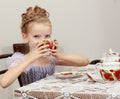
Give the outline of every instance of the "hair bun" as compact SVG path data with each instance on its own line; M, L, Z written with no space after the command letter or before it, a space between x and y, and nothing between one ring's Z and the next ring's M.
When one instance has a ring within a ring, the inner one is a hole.
M25 32L25 30L23 29L28 22L29 24L29 22L37 20L41 18L42 19L43 18L49 20L49 19L48 16L49 18L49 13L44 9L38 6L33 7L35 8L31 7L27 8L26 12L21 15L22 19L22 23L21 26L22 32ZM51 21L49 21L49 22L50 22Z

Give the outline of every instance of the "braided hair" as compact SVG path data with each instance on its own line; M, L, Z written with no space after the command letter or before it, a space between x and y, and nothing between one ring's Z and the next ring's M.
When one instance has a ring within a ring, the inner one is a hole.
M27 33L27 28L29 23L34 22L42 23L47 22L49 22L51 26L51 23L49 17L49 13L44 9L37 6L33 7L35 8L29 7L26 11L26 13L24 13L21 15L22 19L21 26L21 32L23 33Z

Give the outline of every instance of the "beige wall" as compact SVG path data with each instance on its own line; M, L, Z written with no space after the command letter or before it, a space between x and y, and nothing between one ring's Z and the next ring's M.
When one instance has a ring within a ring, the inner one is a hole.
M32 6L37 5L42 6L42 7L47 9L50 13L50 17L53 24L53 38L55 38L59 41L60 45L64 48L64 52L71 52L80 53L86 56L91 60L93 59L102 57L102 54L110 48L118 52L120 52L119 40L120 34L120 0L14 0L10 1L8 0L4 0L0 2L0 53L12 52L12 48L11 48L13 43L22 42L21 36L20 33L20 24L21 16L20 18L21 13L23 13L28 6ZM0 88L0 99L11 99L12 95L12 91L14 87L14 86L10 88L4 90ZM11 93L11 95L8 96L4 94L9 92Z

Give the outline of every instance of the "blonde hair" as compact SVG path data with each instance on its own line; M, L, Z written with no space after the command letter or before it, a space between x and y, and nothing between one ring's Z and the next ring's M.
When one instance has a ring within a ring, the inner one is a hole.
M21 26L21 32L23 33L27 33L27 30L29 23L34 22L42 23L47 22L49 22L51 26L51 23L49 17L49 13L44 9L40 7L36 6L34 8L30 7L26 10L26 13L24 13L21 15L22 19Z

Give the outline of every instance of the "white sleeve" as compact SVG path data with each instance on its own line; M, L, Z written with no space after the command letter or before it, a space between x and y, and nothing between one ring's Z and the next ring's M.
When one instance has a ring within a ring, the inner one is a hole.
M7 66L8 68L16 66L18 64L22 61L23 61L23 60L25 56L25 55L19 52L17 52L12 55L12 56L7 58Z

